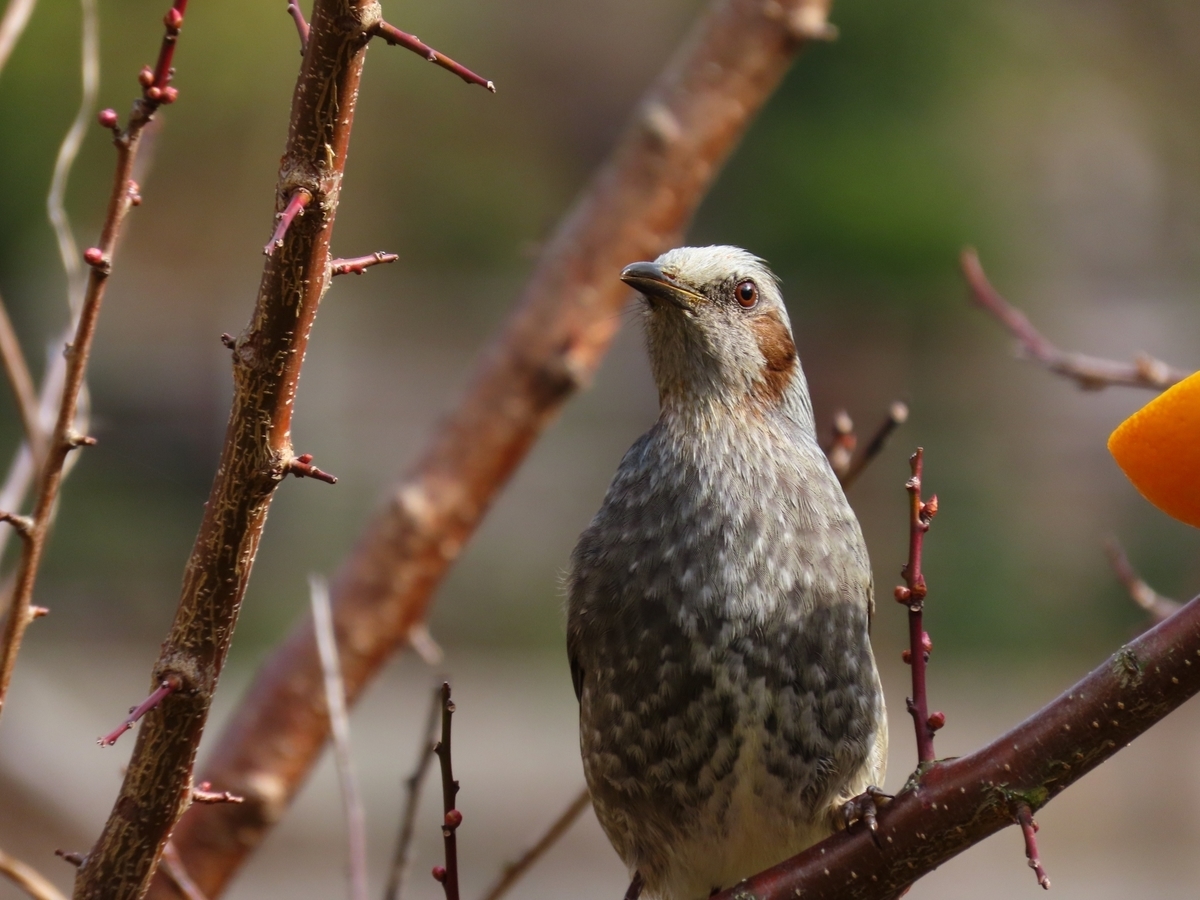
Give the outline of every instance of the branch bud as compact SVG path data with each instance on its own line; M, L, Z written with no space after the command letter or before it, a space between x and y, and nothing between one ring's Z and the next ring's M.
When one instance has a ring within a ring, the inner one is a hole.
M440 883L445 883L447 874L444 866L437 865L432 868L431 874L434 880Z
M930 731L935 732L943 727L946 722L946 717L944 713L940 711L935 711L928 716L927 725Z
M106 129L115 129L118 125L118 115L114 109L108 108L99 112L97 118L99 124Z

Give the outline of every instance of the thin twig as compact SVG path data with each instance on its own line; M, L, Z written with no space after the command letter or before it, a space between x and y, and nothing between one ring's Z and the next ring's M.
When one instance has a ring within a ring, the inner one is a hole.
M923 630L923 605L928 590L922 569L923 540L939 505L935 494L927 503L922 500L923 448L918 448L910 459L912 476L905 485L909 495L909 548L908 559L901 571L907 585L895 588L894 595L896 600L908 607L910 647L903 654L903 659L911 667L913 696L907 700L907 708L914 721L919 763L931 762L936 758L933 743L934 733L946 723L942 712L928 713L926 668L932 644L928 634Z
M384 900L400 900L408 873L412 843L415 833L415 821L424 782L435 754L436 732L442 707L442 689L440 684L433 692L427 715L421 735L421 742L417 760L413 770L404 783L406 797L401 823L385 889L383 894Z
M716 900L791 900L798 896L837 900L879 900L900 895L908 885L992 834L1014 824L1015 807L1024 802L1033 813L1124 748L1200 690L1200 597L1123 647L1045 707L971 755L921 765L878 819L882 853L866 829L841 831L796 856L717 895Z
M195 786L192 791L192 802L208 804L221 803L235 803L239 804L245 802L245 798L228 791L211 791L212 786L210 782L205 781Z
M1138 574L1131 564L1123 548L1114 536L1105 541L1105 551L1115 575L1125 588L1133 601L1149 614L1154 622L1162 621L1181 609L1182 604L1175 600L1159 594L1146 582Z
M0 356L21 418L27 441L32 447L39 448L34 454L40 456L45 437L39 421L37 393L25 357L2 298L0 298Z
M151 710L159 706L166 697L180 689L182 682L177 676L167 676L159 685L143 702L131 708L127 717L116 729L96 741L101 748L111 746L143 716Z
M9 0L2 19L0 19L0 73L4 70L12 51L22 36L38 0Z
M484 87L493 94L497 91L492 81L485 79L441 53L428 46L413 35L404 32L385 22L381 21L373 27L373 34L383 39L390 45L403 47L421 56L427 60L457 75L468 83Z
M896 401L889 408L889 412L861 453L851 461L845 471L838 476L843 488L847 488L854 483L866 468L882 451L888 440L898 427L907 421L909 411L907 405L900 401Z
M162 866L165 873L174 883L187 900L209 900L196 883L190 877L174 843L168 839L163 852Z
M290 0L287 7L287 11L294 20L297 30L300 42L300 53L302 57L306 52L309 39L309 33L310 29L297 0Z
M46 878L30 866L0 849L0 874L15 884L35 900L66 900L63 894Z
M309 581L311 605L315 625L316 640L324 671L325 696L333 739L333 747L346 825L351 900L367 900L367 864L365 816L353 767L349 722L337 646L329 600L328 586L323 578L310 574Z
M378 251L373 254L351 258L340 258L332 260L330 266L331 275L336 276L346 274L352 274L361 275L367 268L396 261L399 258L397 254Z
M330 484L338 483L338 478L312 464L313 454L303 454L292 459L288 464L287 471L298 478L310 478Z
M312 194L303 189L297 189L290 197L283 212L279 214L276 227L269 241L263 248L264 255L271 256L275 251L283 246L283 241L292 223L297 216L302 215L305 208L312 199Z
M960 253L961 268L975 303L999 321L1017 339L1021 352L1052 372L1073 380L1084 390L1099 390L1109 386L1129 386L1162 391L1187 377L1189 373L1146 355L1139 355L1132 364L1063 351L1043 336L1022 312L1007 302L988 281L975 250L967 247Z
M652 259L677 243L715 176L804 44L803 35L820 29L794 27L793 18L822 19L828 4L818 0L730 0L713 0L636 108L610 156L575 202L547 244L516 308L481 358L462 395L419 451L404 476L384 492L385 501L331 581L335 617L355 639L339 648L349 697L357 698L398 648L407 647L412 625L427 620L440 583L496 498L544 430L594 374L617 331L629 294L617 275L631 259ZM202 777L238 787L270 783L273 789L237 807L195 809L178 824L173 837L197 882L215 896L270 831L319 758L328 736L325 718L310 700L322 682L309 616L304 616L290 635L271 652L210 755Z
M1028 864L1035 872L1039 886L1046 890L1050 888L1051 882L1041 862L1038 849L1036 834L1039 828L1033 817L1029 805L1025 803L1019 803L1017 809L1017 819L1022 831Z
M444 813L442 831L444 840L445 866L434 868L434 878L443 885L446 900L460 900L456 832L464 819L456 806L455 800L460 786L453 776L452 761L451 724L455 706L451 699L451 690L449 682L444 682L441 689L441 736L434 749L440 764Z
M505 866L496 882L485 893L482 900L497 900L507 893L511 888L569 829L578 818L591 804L590 793L585 786L539 839L523 854L514 862Z

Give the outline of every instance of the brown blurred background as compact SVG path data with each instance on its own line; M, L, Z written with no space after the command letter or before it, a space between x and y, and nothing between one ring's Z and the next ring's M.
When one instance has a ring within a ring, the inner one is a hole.
M1117 389L1091 395L1012 357L1006 335L966 303L955 261L961 245L976 244L995 283L1063 347L1123 358L1143 349L1185 368L1200 367L1200 7L1189 0L976 0L838 0L839 41L806 50L705 203L689 240L741 244L766 257L782 277L821 423L843 406L869 432L894 398L910 402L912 420L853 490L885 601L905 552L905 458L916 443L927 447L927 483L942 503L927 549L932 704L949 715L938 752L962 754L1030 713L1131 634L1142 620L1108 572L1099 542L1114 533L1157 589L1185 599L1200 589L1196 533L1151 509L1122 478L1103 446L1110 429L1149 395ZM539 248L700 6L697 2L617 0L387 3L387 18L497 82L495 98L397 49L371 48L334 248L342 256L394 250L400 262L333 285L311 344L294 427L295 445L342 478L337 486L288 482L277 495L218 706L226 714L263 654L306 607L306 574L334 569L371 509L464 383L474 358L513 302ZM239 332L249 316L273 211L273 186L299 54L284 0L192 3L176 60L181 101L166 112L103 314L91 375L97 447L86 452L67 485L37 600L54 611L31 630L0 731L0 843L68 886L71 873L50 851L87 848L106 815L131 743L101 752L94 743L139 696L167 625L223 435L231 375L220 332ZM592 389L575 401L526 462L440 593L431 627L457 685L464 883L471 897L565 804L581 781L563 642L560 573L624 449L655 417L655 400L634 317L630 316ZM1199 712L1193 703L1043 812L1042 851L1058 897L1195 896L1200 878ZM64 283L43 209L53 158L78 100L78 8L44 0L0 80L0 289L36 368L65 318ZM410 658L394 665L352 719L372 838L372 878L381 883L432 672ZM325 766L230 896L326 897L344 893L342 830L335 785ZM161 0L103 0L101 105L126 110L160 37ZM590 818L518 889L525 897L620 897L624 874ZM1037 891L1013 830L971 851L916 887L910 897L1000 897ZM894 716L890 786L899 787L912 765L901 611L883 602L875 636ZM104 132L91 128L68 197L83 246L95 235L112 167ZM438 815L425 812L410 897L437 898ZM6 391L0 391L0 460L16 445L19 424Z

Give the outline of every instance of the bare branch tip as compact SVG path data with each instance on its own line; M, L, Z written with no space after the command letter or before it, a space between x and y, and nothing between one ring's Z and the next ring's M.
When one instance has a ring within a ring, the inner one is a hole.
M86 861L86 854L72 851L65 851L61 849L55 849L55 855L76 867L81 867Z
M330 484L335 484L339 481L337 477L313 465L312 466L313 454L303 454L292 459L287 468L287 472L299 478L312 478Z

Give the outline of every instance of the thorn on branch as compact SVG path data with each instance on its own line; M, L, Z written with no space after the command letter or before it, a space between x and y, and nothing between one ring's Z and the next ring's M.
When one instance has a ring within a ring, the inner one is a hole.
M336 276L346 274L352 274L361 275L368 268L376 265L394 262L399 258L397 254L379 251L373 254L351 258L342 258L334 259L331 263L331 275Z
M1017 341L1021 352L1050 371L1075 381L1080 388L1087 390L1099 390L1109 386L1124 386L1148 388L1160 391L1167 389L1190 374L1146 355L1141 355L1131 364L1063 351L1043 336L1023 313L1008 302L988 281L975 250L968 247L961 252L960 265L974 303L1000 322Z
M97 438L87 435L81 434L72 430L67 433L64 438L68 449L72 450L87 446L88 447L95 446L98 442Z
M222 333L220 337L221 343L228 349L232 350L236 349L236 340L230 333Z
M310 29L302 11L299 7L297 0L290 0L287 7L287 11L294 20L300 40L300 53L302 57L305 54L308 46Z
M1177 601L1159 594L1139 576L1132 566L1124 550L1116 538L1110 537L1105 542L1105 551L1115 575L1125 588L1132 600L1139 606L1146 611L1155 623L1163 621L1181 608L1181 604Z
M86 861L86 854L70 851L65 851L61 849L55 849L55 855L76 867L81 867Z
M828 22L828 2L810 2L802 4L797 8L788 12L777 0L772 0L766 5L765 12L767 18L777 21L781 21L791 37L799 41L833 41L839 36L837 27Z
M5 522L12 526L15 532L24 540L28 541L31 537L34 522L31 517L8 512L0 511L0 522Z
M130 729L136 721L148 712L156 707L170 694L181 689L182 685L181 679L175 675L169 675L160 684L140 705L131 708L128 717L113 731L97 740L100 747L106 747L114 745L121 735Z
M907 584L896 587L894 593L896 600L908 606L910 647L902 655L905 662L911 666L913 694L907 701L907 709L914 721L919 763L931 762L936 758L933 743L933 733L945 725L945 715L939 712L931 715L928 710L926 678L926 667L932 648L931 639L923 627L923 605L927 589L921 566L924 536L937 510L936 495L926 502L922 502L923 448L918 448L910 460L912 476L905 484L910 497L910 535L908 559L901 572Z
M282 247L284 238L290 226L295 218L303 213L304 209L312 199L312 195L304 189L298 189L290 197L283 212L278 215L278 222L275 230L270 240L264 247L263 254L270 257L275 250Z
M427 60L457 75L466 82L484 87L494 94L496 90L494 84L425 44L416 37L404 32L385 22L381 21L371 29L371 34L382 38L390 45L403 47L421 56Z
M233 794L228 791L212 791L210 782L204 781L192 789L192 801L196 803L212 804L221 803L230 803L239 804L244 802L244 797Z
M1024 837L1025 849L1029 867L1035 871L1038 883L1042 888L1048 890L1051 885L1050 880L1040 860L1036 837L1036 833L1039 829L1037 824L1033 819L1030 807L1023 803L1018 806L1017 817Z
M329 484L336 484L339 478L311 464L314 457L310 454L303 454L291 460L286 471L298 478L313 478Z
M50 608L35 605L30 607L30 616L31 620L41 618L50 614Z

